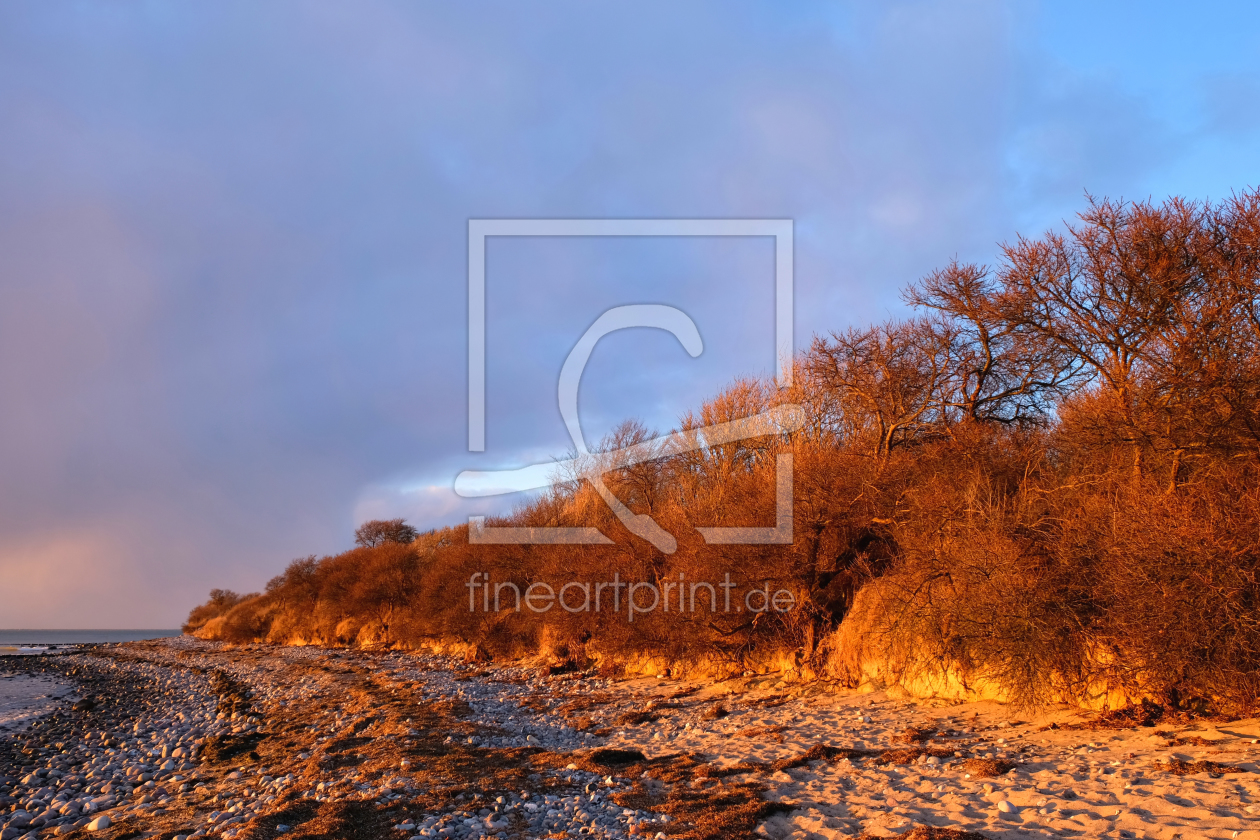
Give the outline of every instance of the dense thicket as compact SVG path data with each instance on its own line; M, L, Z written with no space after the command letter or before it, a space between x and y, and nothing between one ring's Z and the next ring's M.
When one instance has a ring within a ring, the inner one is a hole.
M1016 700L1080 699L1109 687L1187 707L1254 707L1260 681L1260 193L1248 192L1218 204L1094 202L1067 231L1008 244L994 267L951 263L906 290L914 317L817 338L796 360L792 388L741 380L681 420L678 437L656 444L658 459L608 470L604 483L633 514L650 516L678 540L670 555L628 532L590 483L575 474L493 526L596 527L613 541L599 546L469 544L467 526L294 563L261 594L236 603L221 598L193 611L188 628L224 638L418 644L426 640L460 640L492 655L515 656L542 650L613 660L636 656L737 669L778 657L857 680L876 663L886 679L986 681ZM502 609L486 611L470 576L525 589L534 582L610 581L615 571L623 581L739 581L735 606L752 585L790 592L795 604L785 611L713 610L702 587L699 607L642 613L516 609L511 588L501 587ZM775 525L776 468L786 453L793 457L793 542L767 545L708 544L696 528ZM805 424L750 440L687 451L676 444L703 426L751 416L786 403L805 407ZM655 438L632 421L603 441L604 454Z

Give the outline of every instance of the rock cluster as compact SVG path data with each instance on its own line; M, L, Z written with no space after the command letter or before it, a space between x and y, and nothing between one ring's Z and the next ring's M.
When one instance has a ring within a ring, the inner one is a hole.
M38 829L53 835L65 834L77 828L106 829L112 820L100 813L122 807L134 811L159 811L181 792L189 789L199 745L209 736L239 724L216 713L216 698L203 674L137 661L119 661L78 654L65 656L27 657L10 664L70 681L89 696L62 705L25 728L0 740L0 805L10 812L0 815L0 837L10 840Z
M72 684L77 691L50 713L18 732L0 733L0 840L104 831L135 825L176 825L176 840L209 836L228 839L266 819L277 833L302 832L294 813L295 804L365 803L385 814L400 838L505 836L526 829L532 833L572 832L591 836L626 838L639 826L655 826L663 817L618 805L611 796L627 782L576 769L532 773L528 790L494 792L469 790L427 813L411 804L427 788L425 760L404 759L388 772L366 772L368 764L337 770L351 746L368 754L379 745L406 747L436 733L388 731L370 710L344 708L344 675L364 670L409 688L408 704L455 703L465 710L460 731L442 732L440 744L481 753L520 747L564 753L597 743L599 737L578 731L546 709L522 705L546 689L546 678L519 668L497 673L495 679L469 679L469 668L447 658L400 653L371 655L306 648L227 651L222 646L193 640L169 640L162 643L91 648L54 656L0 659L0 670L22 670ZM280 727L298 731L299 747L286 756L261 758L256 749ZM312 706L327 710L312 718L290 712ZM603 687L599 680L571 687L582 692Z

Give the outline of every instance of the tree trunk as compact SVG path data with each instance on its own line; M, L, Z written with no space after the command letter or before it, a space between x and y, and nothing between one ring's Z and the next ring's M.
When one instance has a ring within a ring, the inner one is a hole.
M1169 483L1166 492L1170 494L1175 492L1178 486L1179 476L1181 470L1183 458L1183 449L1176 449L1173 453L1173 457L1171 466Z

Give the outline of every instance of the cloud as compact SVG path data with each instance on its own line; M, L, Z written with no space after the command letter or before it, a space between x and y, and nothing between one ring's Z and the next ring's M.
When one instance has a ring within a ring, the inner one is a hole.
M70 616L80 617L84 626L115 627L126 607L135 606L138 599L129 596L126 590L135 572L128 562L123 548L113 541L109 529L94 530L88 529L46 536L33 535L24 542L0 544L0 565L5 581L4 617L6 626L17 628L46 628Z
M601 341L584 378L580 407L590 440L632 415L661 430L735 376L772 372L772 254L765 242L492 242L488 259L488 452L466 452L466 220L473 217L790 217L797 221L797 344L814 333L899 313L898 288L952 257L989 259L997 241L1058 221L1086 189L1134 194L1184 152L1185 143L1149 97L1036 41L1028 16L1004 4L923 2L812 8L753 3L513 4L226 2L178 7L9 5L0 10L0 372L0 623L174 626L211 585L256 590L291 558L346 549L363 519L403 515L426 527L480 510L448 489L459 470L513 467L563 456L570 446L556 408L555 377L572 344L606 307L647 301L682 306L698 323L707 350L692 360L668 336L633 330Z

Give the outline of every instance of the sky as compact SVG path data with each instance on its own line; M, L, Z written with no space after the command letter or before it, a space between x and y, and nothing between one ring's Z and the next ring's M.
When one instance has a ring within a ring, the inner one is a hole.
M578 338L607 308L640 302L678 306L698 325L705 351L692 359L669 333L638 329L607 336L593 353L579 392L583 432L591 443L631 416L661 431L738 376L773 376L773 246L769 239L490 239L487 250L486 451L468 452L467 225L473 218L771 218L794 220L796 347L820 333L906 315L898 290L954 258L991 263L1002 242L1059 226L1084 207L1087 196L1217 199L1260 182L1260 6L1232 3L1020 2L751 3L747 2L233 2L11 0L0 5L0 628L174 628L213 586L256 592L292 558L347 549L361 521L402 516L424 529L507 508L519 498L461 500L451 489L460 470L517 467L562 456L571 448L556 402L557 373Z

